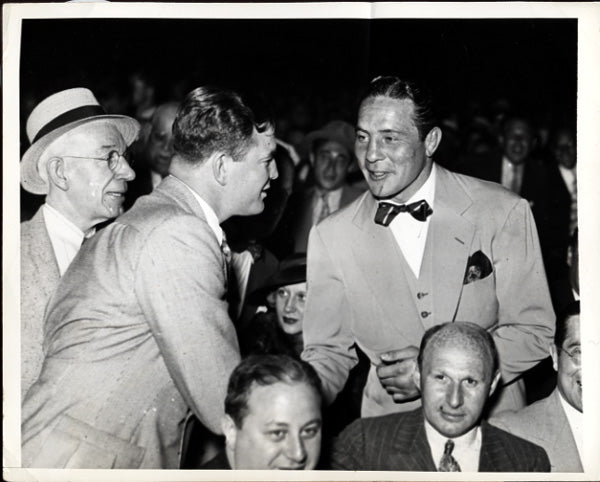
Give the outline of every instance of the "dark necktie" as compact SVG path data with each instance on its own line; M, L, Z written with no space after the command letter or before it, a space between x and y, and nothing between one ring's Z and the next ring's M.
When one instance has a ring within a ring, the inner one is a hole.
M444 448L444 452L441 458L439 465L438 471L443 472L460 472L461 469L458 463L452 455L452 452L454 448L454 442L449 439L446 443Z
M411 203L399 205L387 202L379 202L378 208L375 217L375 223L385 226L388 226L396 216L398 213L406 212L413 216L416 220L423 222L426 221L427 217L433 213L433 211L425 199Z

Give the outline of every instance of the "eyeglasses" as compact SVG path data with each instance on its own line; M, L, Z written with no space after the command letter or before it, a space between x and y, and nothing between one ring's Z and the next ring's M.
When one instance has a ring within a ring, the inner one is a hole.
M134 164L129 158L128 152L120 153L115 150L111 150L105 158L92 157L88 156L78 156L64 155L60 157L63 157L79 159L90 159L95 160L106 161L110 170L116 172L120 165L120 160L122 159L130 165Z
M576 346L570 351L567 350L563 348L560 348L560 351L564 352L566 354L572 359L574 363L580 365L581 363L581 348L580 346Z

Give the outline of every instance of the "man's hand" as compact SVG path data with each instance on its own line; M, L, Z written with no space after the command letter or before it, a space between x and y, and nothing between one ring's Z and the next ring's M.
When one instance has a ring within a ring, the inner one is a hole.
M417 361L416 360L419 349L413 346L410 346L403 349L387 352L380 355L382 361L381 365L377 367L377 374L382 385L391 396L395 402L400 403L410 401L419 397L419 392L413 380L413 374L415 370Z

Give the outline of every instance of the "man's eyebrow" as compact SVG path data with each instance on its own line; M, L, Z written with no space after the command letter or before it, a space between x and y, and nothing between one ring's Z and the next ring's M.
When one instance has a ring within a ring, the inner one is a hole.
M316 418L307 422L303 425L302 424L302 428L304 428L309 425L313 424L317 424L322 425L322 419L320 418Z

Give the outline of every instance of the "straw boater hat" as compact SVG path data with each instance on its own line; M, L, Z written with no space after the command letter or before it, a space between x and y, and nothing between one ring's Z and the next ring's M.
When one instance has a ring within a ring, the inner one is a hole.
M40 175L40 170L45 168L39 162L47 148L57 139L73 129L82 125L93 122L114 125L121 134L128 146L136 139L140 128L139 124L135 119L121 115L108 115L96 99L91 91L85 88L73 88L56 93L45 99L36 106L27 120L26 129L27 135L31 145L23 156L20 164L21 178L21 183L24 189L34 194L48 194L48 184Z

